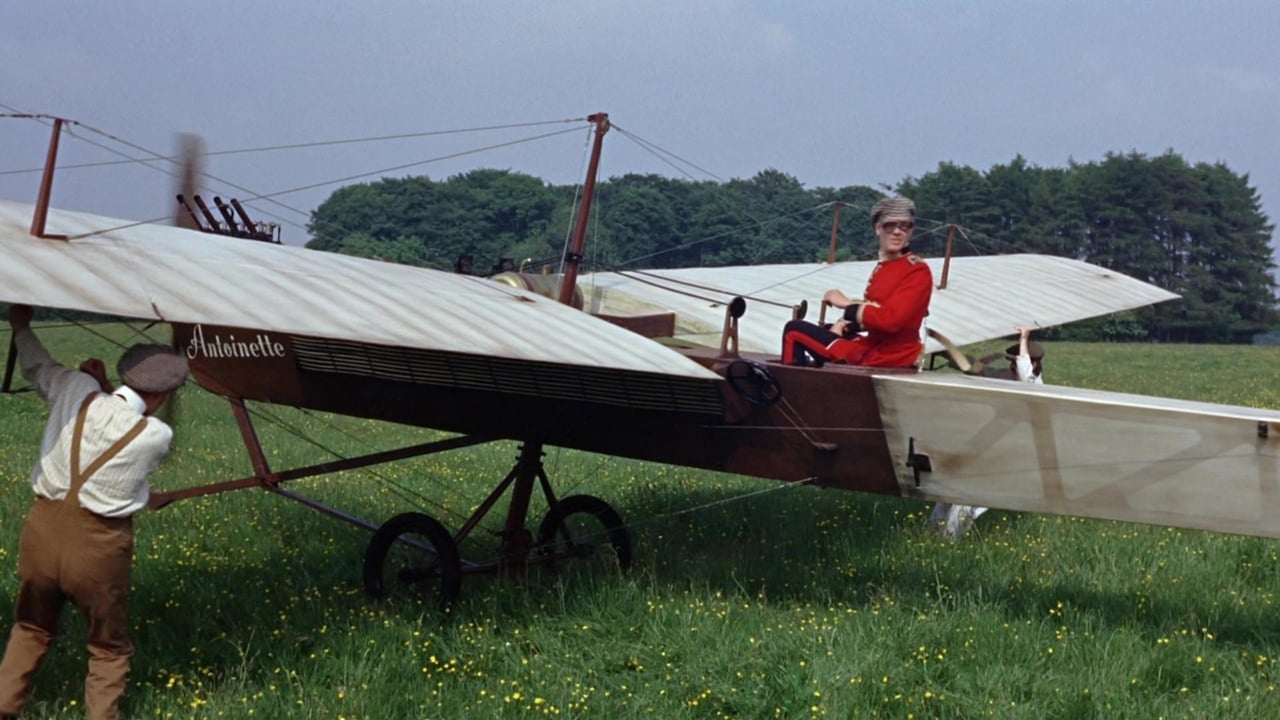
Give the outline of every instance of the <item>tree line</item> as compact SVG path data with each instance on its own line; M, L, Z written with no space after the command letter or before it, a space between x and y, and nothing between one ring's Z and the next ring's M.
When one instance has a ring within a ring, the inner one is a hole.
M698 181L632 174L597 182L584 257L585 268L602 270L826 261L834 219L838 218L836 260L871 260L877 251L868 213L875 201L889 193L914 198L919 222L912 249L928 257L942 256L950 226L956 227L953 255L1040 252L1078 259L1122 272L1180 294L1183 299L1062 331L1083 339L1146 339L1189 342L1245 342L1279 320L1270 240L1273 229L1249 180L1221 163L1189 163L1171 151L1155 157L1134 153L1108 154L1103 160L1051 169L1031 165L1019 156L984 172L946 162L918 178L908 177L893 187L805 188L798 179L772 168L745 180ZM424 176L382 180L338 189L311 214L309 247L451 271L464 256L471 272L484 275L515 265L559 267L578 198L574 186L552 186L535 177L504 170L482 169L436 181Z

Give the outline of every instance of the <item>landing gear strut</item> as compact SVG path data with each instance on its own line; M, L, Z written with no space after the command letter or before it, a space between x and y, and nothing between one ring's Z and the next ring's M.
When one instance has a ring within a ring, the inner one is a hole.
M531 564L585 567L602 566L627 569L631 562L631 538L619 514L602 499L588 495L575 495L557 500L542 465L542 443L528 442L522 446L515 466L453 536L436 520L427 515L414 512L397 515L378 528L365 554L363 574L366 591L375 598L393 597L406 591L434 593L444 605L458 597L462 575L487 572L521 576ZM459 547L509 488L511 493L496 560L484 563L469 562L461 557ZM539 525L536 541L526 524L535 481L542 490L549 509Z

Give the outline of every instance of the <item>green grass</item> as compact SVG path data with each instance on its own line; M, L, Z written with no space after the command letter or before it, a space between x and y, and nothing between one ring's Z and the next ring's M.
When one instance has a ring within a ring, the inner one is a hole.
M1272 541L1145 526L993 511L958 543L927 532L925 503L761 481L551 449L545 463L558 493L588 492L605 498L621 512L633 531L636 557L633 571L575 578L537 572L517 581L467 577L460 602L443 614L429 601L376 604L360 588L360 564L369 533L255 489L195 500L138 516L132 616L139 648L124 708L134 718L452 718L456 717L743 718L1260 718L1280 716L1277 607L1280 554ZM1055 344L1049 345L1045 375L1050 382L1264 407L1280 407L1280 348ZM515 443L496 444L295 483L293 488L377 522L417 508L455 528L514 462ZM250 469L225 403L191 386L182 391L174 454L152 482L162 490L246 475ZM32 496L26 482L44 422L44 403L31 393L0 396L0 614L11 614L18 532ZM329 459L324 451L273 422L278 418L324 448L349 455L424 440L430 432L258 405L260 430L277 469ZM29 717L79 718L85 660L83 622L68 607L62 635L38 677ZM92 352L113 360L119 350L79 328L42 331L54 354L70 362ZM120 326L100 327L116 341L126 340ZM491 550L483 532L471 550Z

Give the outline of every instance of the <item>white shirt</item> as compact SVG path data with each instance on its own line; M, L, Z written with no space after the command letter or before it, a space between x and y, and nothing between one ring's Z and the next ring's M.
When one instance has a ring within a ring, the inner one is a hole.
M50 406L50 413L41 444L41 457L31 472L30 481L37 495L54 500L65 500L71 483L71 444L76 418L86 395L97 394L88 410L82 436L80 462L82 472L144 416L145 403L136 392L124 385L112 395L103 394L96 380L84 373L57 364L31 330L24 330L13 335L23 374ZM79 504L87 510L106 517L127 517L145 507L149 498L148 477L167 455L173 435L170 426L155 418L147 418L143 431L88 479L79 493Z
M1044 384L1040 376L1033 374L1033 369L1030 356L1021 354L1016 357L1016 368L1019 381L1036 384Z

